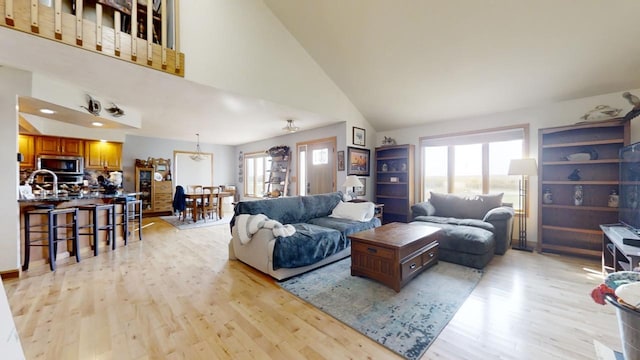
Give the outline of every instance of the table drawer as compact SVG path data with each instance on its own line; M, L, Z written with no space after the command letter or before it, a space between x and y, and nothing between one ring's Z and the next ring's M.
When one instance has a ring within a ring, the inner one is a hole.
M365 253L374 256L387 259L394 259L394 251L392 250L380 247L374 245L370 245L356 242L357 243L352 243L352 251L355 252Z
M432 262L437 262L438 258L438 247L435 247L430 249L422 254L422 265L425 266L429 266Z
M401 264L401 268L402 280L405 280L413 274L421 269L423 265L423 257L421 253L411 258Z

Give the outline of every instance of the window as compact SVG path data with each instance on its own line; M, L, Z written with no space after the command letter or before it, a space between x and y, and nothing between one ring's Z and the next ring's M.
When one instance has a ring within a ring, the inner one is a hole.
M325 149L313 149L312 153L313 161L313 165L323 165L328 164L328 149L324 148Z
M489 130L481 132L437 137L421 138L422 169L421 178L422 188L421 201L427 200L431 192L448 193L455 193L463 195L494 193L504 193L503 202L511 203L517 208L518 202L518 178L514 176L507 176L510 159L525 157L527 124L511 128Z
M307 174L306 167L306 159L307 147L308 146L304 145L299 147L299 157L298 155L299 163L299 179L298 183L299 185L298 194L301 196L307 196L307 183L306 172Z
M448 175L448 146L432 146L430 147L424 147L422 151L423 154L422 159L429 159L428 162L429 172L424 172L423 177L424 188L429 189L426 194L430 191L441 193L448 193L448 184L449 180Z
M263 197L266 190L265 186L266 186L265 182L268 177L267 170L269 170L271 166L271 157L264 152L245 154L244 159L245 176L244 183L245 183L244 196L251 197Z
M453 175L455 192L460 194L467 195L478 194L483 192L483 179L482 144L471 144L467 145L457 145L453 147L454 170Z
M503 202L514 204L514 208L518 208L518 192L520 176L508 176L509 161L513 158L522 158L522 140L512 140L510 141L494 142L489 144L489 172L490 176L489 193L504 193ZM513 153L520 156L507 156ZM507 157L508 161L505 161L505 157Z

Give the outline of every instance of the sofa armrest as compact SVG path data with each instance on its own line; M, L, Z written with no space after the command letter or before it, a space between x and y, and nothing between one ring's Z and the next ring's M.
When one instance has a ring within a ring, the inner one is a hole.
M272 265L273 251L275 244L275 238L271 229L262 228L255 233L247 244L242 244L236 228L235 225L232 229L232 237L229 246L229 259L235 260L239 260L269 275L273 269Z
M501 206L490 210L485 216L483 220L493 225L495 229L494 231L494 235L496 242L496 246L495 253L501 255L505 253L511 244L511 239L513 222L513 218L515 213L513 208L505 206Z
M514 210L510 207L502 206L498 207L492 209L485 214L483 221L489 222L493 221L504 220L508 220L514 217Z
M431 216L435 215L435 208L429 201L425 201L425 202L415 204L411 206L412 216L412 218L415 218L419 216Z

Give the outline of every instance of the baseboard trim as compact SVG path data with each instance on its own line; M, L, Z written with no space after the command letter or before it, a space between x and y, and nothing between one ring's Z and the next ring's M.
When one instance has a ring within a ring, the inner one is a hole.
M19 268L14 270L12 270L4 271L0 272L0 277L2 280L15 278L19 278L20 274Z

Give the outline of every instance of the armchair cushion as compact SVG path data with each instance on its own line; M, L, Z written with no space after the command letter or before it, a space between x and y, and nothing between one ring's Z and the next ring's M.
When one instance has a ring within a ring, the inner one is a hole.
M494 232L495 228L491 223L476 219L470 219L448 218L436 216L419 216L414 218L414 221L420 221L439 224L444 224L464 226L483 229L489 231Z
M444 194L431 192L431 196L429 201L435 209L435 216L462 218L482 219L488 211L501 205L503 193L484 195L477 195L469 197L465 197L453 194Z

